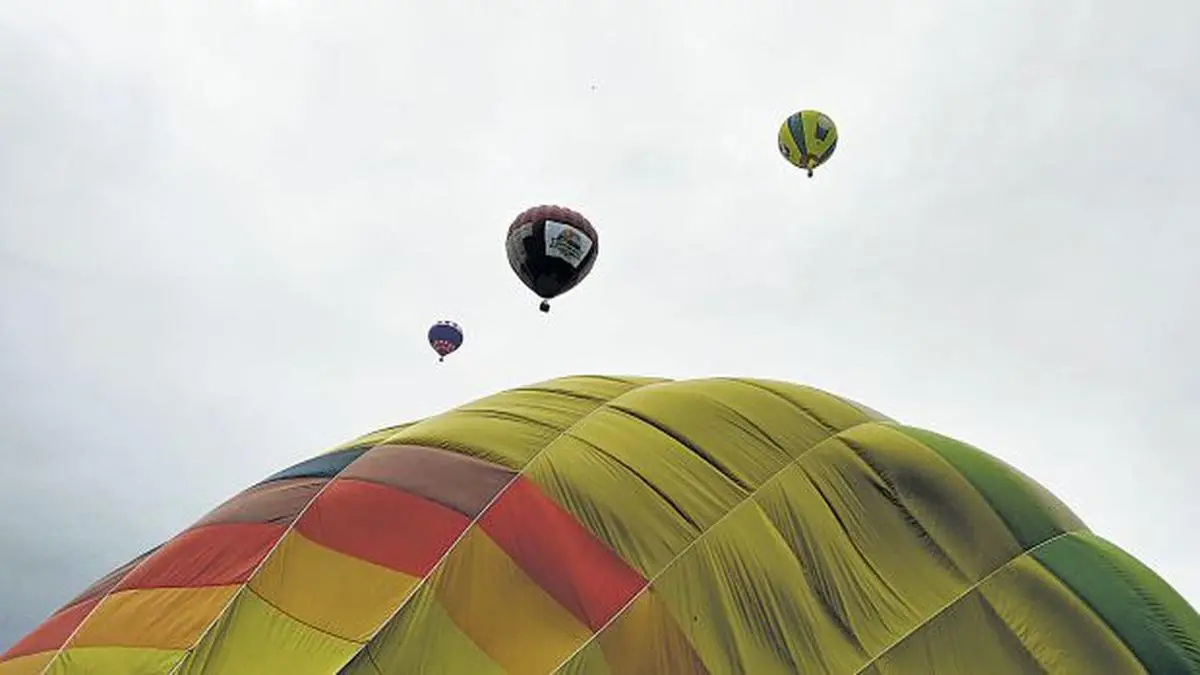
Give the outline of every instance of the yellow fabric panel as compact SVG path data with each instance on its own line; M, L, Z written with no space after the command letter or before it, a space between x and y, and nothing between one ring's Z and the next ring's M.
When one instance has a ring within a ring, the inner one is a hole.
M481 530L472 528L430 581L434 585L436 597L455 624L501 667L511 673L548 673L591 636L591 631L533 581Z
M157 588L120 591L105 598L88 618L71 641L71 648L114 646L147 648L165 650L180 650L190 648L226 605L238 586L237 585L193 588Z
M553 675L644 675L658 675L662 672L673 672L671 671L641 670L613 671L605 659L604 653L597 642L590 642L580 652L569 658L567 662L557 669L553 671ZM640 647L648 651L654 648L650 642L643 642ZM648 638L652 636L644 636Z
M353 447L372 446L383 443L403 429L416 423L415 421L385 427L340 444L322 454L328 454Z
M618 460L589 444L568 435L556 442L555 450L544 454L526 469L526 476L546 495L647 578L661 569L698 534L699 530L681 516L658 492ZM619 493L621 499L611 499Z
M915 673L969 673L973 675L1011 675L1042 672L1037 663L1017 638L978 593L969 593L898 644L861 672L876 675L911 675ZM1095 671L1089 671L1088 675L1119 675L1103 667ZM1058 675L1062 671L1051 671Z
M833 433L823 424L799 410L794 402L763 386L760 381L735 379L712 379L682 382L678 385L697 389L706 395L736 411L740 419L734 422L739 428L748 425L766 434L780 446L783 453L793 460L829 437ZM825 396L818 405L824 406ZM799 391L797 397L808 394ZM843 419L839 412L837 420Z
M249 589L245 589L179 668L175 675L212 675L228 673L277 673L291 675L324 675L334 672L354 654L359 644L329 635L289 617L270 605Z
M716 468L747 489L754 490L793 458L778 440L762 427L767 424L774 428L808 429L816 442L829 435L818 425L799 424L794 410L778 397L762 390L719 380L698 380L631 392L610 405L657 426L707 458ZM758 400L780 406L774 412L783 414L782 421L790 418L792 424L779 424L780 418L763 414L767 410L756 408ZM785 441L796 442L793 435ZM730 404L742 403L737 409Z
M427 673L431 675L506 675L506 671L486 654L456 625L437 600L433 584L440 572L435 572L433 577L408 600L402 612L379 633L364 650L341 675L378 675L382 673Z
M602 408L572 430L571 434L625 465L660 492L662 496L701 530L709 527L746 496L744 491L701 458L654 428L638 423L626 414Z
M830 616L860 643L867 654L875 654L962 592L969 583L950 563L938 557L928 541L872 482L873 471L837 439L830 439L780 474L757 494L754 500L766 513L806 575L803 582L828 609Z
M342 638L359 642L366 641L391 614L418 581L414 577L332 550L305 537L298 530L289 532L250 583L250 587L269 603L288 615L323 631Z
M861 409L856 405L816 388L780 381L750 378L740 378L743 383L765 389L782 397L797 408L797 412L829 427L834 431L841 431L862 423L868 422L881 416L868 409Z
M1022 553L1021 546L1011 533L1003 520L969 481L938 454L919 442L885 424L873 423L857 426L838 435L841 442L859 453L867 467L866 477L891 492L899 503L972 584Z
M703 524L715 521L745 494L727 482L701 458L644 423L609 410L599 411L557 442L555 450L544 454L526 469L526 475L575 518L645 576L653 576L697 535L699 530L678 513L676 506ZM716 379L672 384L635 390L612 405L661 422L731 467L740 467L739 475L756 487L797 456L831 435L817 422L805 424L794 405L773 392L737 381ZM718 487L715 501L692 487L701 479ZM687 483L670 482L680 466L691 471ZM623 439L636 438L637 442L608 442L601 451L598 446L620 435ZM610 499L617 492L623 499ZM730 436L728 429L741 430Z
M814 594L809 592L802 567L761 508L749 500L705 534L652 584L687 632L700 657L711 673L747 672L757 675L808 673L851 673L867 661L867 655L839 626Z
M407 427L389 438L388 442L424 445L458 452L518 470L564 431L600 405L595 401L539 391L516 390L497 394Z
M649 675L707 675L707 671L670 610L654 590L646 590L622 613L568 663L559 671L560 675Z
M54 656L55 651L48 651L26 655L11 660L0 662L0 675L37 675L41 673L45 666Z
M981 585L979 590L998 614L1023 643L1028 651L1046 672L1064 675L1145 675L1145 669L1124 644L1096 614L1052 573L1030 556L1023 555L1007 565Z
M535 390L564 393L571 396L589 398L597 402L610 401L636 389L659 384L668 384L672 381L665 378L637 376L624 376L620 377L593 375L579 375L551 379L521 387L522 390Z
M182 651L110 646L100 647L72 648L61 652L44 675L78 675L82 673L133 675L162 675L169 672L183 655Z

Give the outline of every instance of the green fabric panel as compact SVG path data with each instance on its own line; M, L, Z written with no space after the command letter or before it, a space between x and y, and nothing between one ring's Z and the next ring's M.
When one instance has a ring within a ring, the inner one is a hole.
M1023 549L1027 550L1061 533L1086 529L1083 523L1068 509L1041 486L1000 460L960 441L923 429L902 425L895 425L897 429L939 454L974 485L1005 522Z
M1151 674L1158 675L1200 674L1200 615L1159 576L1121 549L1091 533L1078 533L1062 537L1032 552L1034 557L1061 580L1100 616L1126 644Z

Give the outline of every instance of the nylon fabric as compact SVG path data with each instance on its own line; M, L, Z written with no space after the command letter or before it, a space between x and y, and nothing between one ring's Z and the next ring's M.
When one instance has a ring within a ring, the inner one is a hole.
M829 570L835 596L842 600L850 627L869 653L873 653L909 630L964 590L970 582L905 514L895 507L892 494L871 478L875 472L839 439L832 439L803 457L798 465L816 492L803 509L808 513L828 512L823 529L814 531L812 538L821 549L822 564L812 573L823 574Z
M892 508L904 516L918 537L928 537L930 546L937 548L969 582L978 581L1020 553L1023 547L1010 533L1005 523L975 486L937 453L887 424L871 423L858 426L839 434L838 442L859 458L864 475L886 492Z
M1089 675L1095 673L1110 675L1143 675L1146 671L1132 653L1100 617L1059 579L1029 554L1024 554L1004 566L980 585L978 592L986 598L995 612L1016 636L1044 672L1066 675Z
M238 586L231 585L199 588L162 588L122 591L113 594L100 604L71 640L70 648L112 646L183 650L194 644L202 632L226 605Z
M251 590L243 590L216 625L185 658L174 673L178 675L222 675L226 673L276 673L292 675L319 674L334 672L352 656L358 644L326 633L298 621L272 606Z
M55 652L51 650L12 657L10 660L0 662L0 675L39 675L54 656Z
M310 477L245 490L172 540L93 583L81 603L53 615L0 658L0 675L101 672L194 674L251 673L378 675L389 673L628 675L693 674L936 675L1044 672L1067 675L1200 674L1200 616L1165 582L1125 553L1091 533L1069 508L1027 475L963 442L893 421L869 408L811 387L769 380L718 378L680 382L651 378L584 376L551 380L489 396L425 420L387 427L273 475Z
M475 529L469 531L447 559L445 565L431 582L434 594L448 616L489 657L509 673L545 673L551 670L589 637L591 631L540 587L481 530ZM406 606L401 614L411 610Z
M385 673L427 673L431 675L508 675L506 671L463 632L439 603L432 587L428 585L422 587L405 603L405 611L388 623L372 642L341 671L340 675L381 675ZM435 582L439 572L435 572L431 582Z
M628 466L596 445L570 435L559 440L564 451L545 455L527 469L526 475L540 490L564 509L645 577L651 576L663 567L698 534L699 530L659 488L636 473ZM621 499L611 499L612 494L621 494ZM637 442L631 433L629 441Z
M688 451L698 455L743 490L753 490L792 459L784 447L765 432L762 425L753 423L746 415L712 395L703 393L705 381L672 388L664 391L636 390L611 406L647 423L679 442ZM763 418L761 424L768 424L769 418Z
M653 427L630 423L634 419L627 414L606 408L597 411L572 429L571 434L622 464L654 488L689 523L699 531L706 529L745 497L745 492L700 456L683 450L676 440Z
M1021 642L995 613L983 597L976 593L968 593L881 657L871 662L871 666L861 672L876 675L911 675L915 673L970 673L974 675L993 675L1034 674L1042 672L1039 665L1024 647ZM1106 669L1091 674L1117 675Z
M1110 543L1091 533L1071 533L1033 551L1032 555L1053 572L1103 619L1113 629L1147 669L1153 672L1200 672L1200 617L1152 571Z
M46 651L51 653L62 646L100 602L103 596L98 596L63 609L53 615L10 648L0 656L0 666L6 659Z
M613 622L556 672L565 675L607 675L660 675L667 672L676 675L708 675L709 671L704 665L681 626L658 594L650 588L637 597L623 613L619 614Z
M805 589L803 570L765 514L750 500L712 528L651 584L663 598L678 623L685 626L697 653L712 673L786 674L814 672L850 672L866 660L866 656L827 616L826 612Z
M249 588L276 608L304 623L345 640L363 642L370 636L378 625L387 618L417 583L417 578L333 550L312 541L298 531L292 531L285 538L250 584Z
M168 671L180 659L181 651L123 647L87 647L64 650L45 671L45 675L75 675L80 673L95 674L119 673L123 675L160 675Z
M495 395L410 426L387 439L388 443L422 445L456 451L516 470L520 469L542 449L578 420L601 405L593 400L556 395L548 392L524 390Z

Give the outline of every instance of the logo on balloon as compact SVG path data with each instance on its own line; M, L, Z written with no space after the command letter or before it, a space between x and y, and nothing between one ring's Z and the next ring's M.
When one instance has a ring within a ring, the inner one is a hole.
M574 267L578 267L591 249L592 241L581 232L567 224L548 220L545 225L546 231L546 254L566 261Z

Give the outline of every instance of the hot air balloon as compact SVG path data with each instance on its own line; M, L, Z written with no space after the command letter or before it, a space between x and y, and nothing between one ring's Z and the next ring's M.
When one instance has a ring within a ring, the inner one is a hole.
M838 140L838 131L833 121L826 114L813 110L804 110L791 115L782 124L778 133L778 148L782 155L792 164L807 171L808 177L812 177L815 168L825 163L833 154L836 149Z
M578 212L561 206L544 205L531 208L518 215L509 227L506 243L509 265L525 285L542 299L539 309L543 312L549 312L549 300L570 290L583 280L590 272L598 254L598 235L589 221Z
M661 674L954 675L1128 675L1200 673L1200 616L1170 586L1135 559L1093 532L1064 504L1021 472L962 441L892 420L852 401L810 387L761 379L662 380L651 377L565 377L505 391L426 419L381 429L276 473L228 500L170 540L99 580L0 657L0 673L258 673L376 675L380 673Z
M438 321L430 327L427 337L430 345L439 356L439 362L444 361L445 356L457 350L462 344L464 337L461 327L453 321Z

